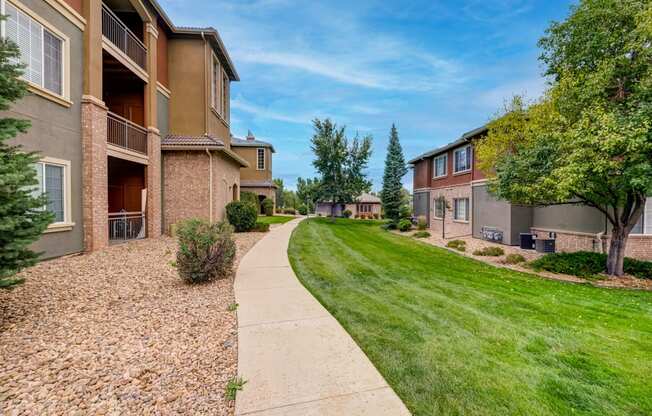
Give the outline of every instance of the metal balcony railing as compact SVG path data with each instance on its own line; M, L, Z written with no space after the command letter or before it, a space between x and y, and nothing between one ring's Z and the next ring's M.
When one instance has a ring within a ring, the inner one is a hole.
M102 34L119 49L123 52L141 68L146 70L146 63L147 49L143 43L131 31L104 3L102 6Z
M144 128L112 112L108 112L107 117L107 142L119 147L147 155L147 130Z
M145 222L145 214L142 212L120 212L116 213L108 213L109 233L109 240L115 242L139 239L145 238L146 223Z

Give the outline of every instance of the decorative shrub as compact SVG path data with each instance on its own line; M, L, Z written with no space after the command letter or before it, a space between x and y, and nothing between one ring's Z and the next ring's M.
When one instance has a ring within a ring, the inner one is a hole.
M580 251L572 253L554 253L548 254L530 263L535 270L545 270L557 273L567 274L582 277L591 277L606 271L607 254ZM636 277L646 279L652 279L652 262L646 261L642 261L630 258L624 258L624 272Z
M289 215L296 215L296 210L293 208L287 208L283 210L283 213ZM299 211L301 208L302 207L299 207ZM301 214L304 215L306 214Z
M410 207L408 205L404 205L400 207L399 212L399 217L402 219L410 218L412 214Z
M425 230L427 227L427 220L425 216L419 216L417 219L417 226L418 230Z
M298 211L300 215L307 215L308 213L308 207L307 209L306 205L303 204L299 206Z
M253 231L258 232L268 232L270 229L270 223L256 222L255 227L254 225Z
M431 236L431 234L427 231L418 231L412 235L416 238L427 238Z
M267 198L265 198L262 202L261 204L263 211L266 216L273 216L274 214L274 203L271 199Z
M246 232L251 230L255 227L257 219L257 210L250 202L240 201L234 201L226 205L226 209L228 221L234 227L236 232Z
M352 214L353 213L349 210L347 209L343 211L342 214L345 218L350 218Z
M447 247L452 248L459 251L465 252L466 250L466 241L462 240L450 240L446 245Z
M389 222L380 226L384 230L396 230L397 228L397 224L394 222Z
M182 279L189 283L197 283L225 277L231 273L236 252L236 245L232 238L232 226L223 222L212 224L202 219L190 219L180 223L177 229L178 243L178 249L176 259L176 266Z
M405 219L401 219L398 223L398 227L399 231L404 232L408 231L412 228L412 224L410 220L403 218Z
M525 262L525 258L522 255L513 253L508 255L507 255L505 259L505 263L510 264L518 264L524 262Z
M374 219L376 220L380 219L380 214L376 213L374 213L373 216Z
M652 262L648 261L643 261L630 258L624 258L624 272L633 276L643 279L652 279ZM606 254L605 256L605 265L606 263Z
M251 192L245 191L240 193L240 201L246 202L251 204L256 208L256 212L260 212L260 201L257 195L257 194Z
M481 256L485 256L496 257L504 255L504 251L501 247L493 246L489 246L481 249L475 250L472 255Z

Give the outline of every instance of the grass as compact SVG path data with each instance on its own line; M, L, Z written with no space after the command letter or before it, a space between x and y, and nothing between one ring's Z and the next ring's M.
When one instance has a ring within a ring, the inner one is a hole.
M289 249L291 263L300 280L338 320L358 343L414 415L648 415L652 413L652 292L599 288L538 278L528 274L499 268L408 238L382 231L375 221L310 219L302 222L294 232Z
M271 225L272 224L282 224L290 221L294 219L296 217L290 216L286 216L277 215L273 216L258 216L257 222L266 223Z
M225 396L228 401L235 401L237 392L243 390L244 386L247 382L247 381L240 377L236 377L229 380L226 387Z

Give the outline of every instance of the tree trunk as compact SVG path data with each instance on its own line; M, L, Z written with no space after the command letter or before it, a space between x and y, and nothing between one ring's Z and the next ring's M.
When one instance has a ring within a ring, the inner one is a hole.
M607 262L607 273L611 276L622 276L624 273L624 269L623 271L626 243L627 245L628 234L624 228L620 227L614 227L612 233Z

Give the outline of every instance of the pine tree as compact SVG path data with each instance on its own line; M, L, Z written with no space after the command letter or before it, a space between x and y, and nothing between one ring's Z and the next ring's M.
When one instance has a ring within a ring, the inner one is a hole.
M402 193L403 186L402 183L402 178L406 175L408 170L405 161L399 139L397 130L394 123L391 128L383 179L383 187L381 193L381 198L384 210L385 216L393 221L398 221L403 198Z
M28 248L42 233L53 219L53 215L43 208L47 202L46 196L33 196L33 189L38 183L34 165L38 160L37 154L23 151L20 146L10 145L5 142L21 133L25 133L30 125L29 121L4 117L0 121L0 288L6 288L22 282L22 279L11 278L22 269L35 264L39 255ZM23 97L27 91L25 82L19 78L24 67L19 63L19 50L13 42L4 38L0 42L0 111L6 111L10 109L11 104Z

